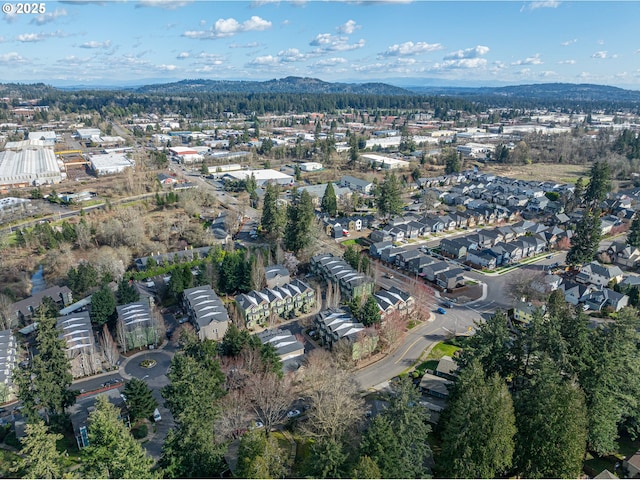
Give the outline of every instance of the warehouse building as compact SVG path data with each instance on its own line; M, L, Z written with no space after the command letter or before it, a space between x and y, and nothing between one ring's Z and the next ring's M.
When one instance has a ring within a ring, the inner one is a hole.
M257 186L263 186L266 184L271 183L279 185L293 185L295 179L291 176L271 169L267 169L263 170L246 170L230 172L223 177L224 180L233 181L245 181L253 175L256 181Z
M64 166L62 162L58 161L51 147L46 147L43 140L27 140L20 142L8 142L4 151L0 153L0 187L21 187L60 183L66 177L66 173L62 172Z
M90 157L91 167L98 176L122 173L125 169L134 167L135 162L127 157L123 154L113 153L105 154L94 155Z

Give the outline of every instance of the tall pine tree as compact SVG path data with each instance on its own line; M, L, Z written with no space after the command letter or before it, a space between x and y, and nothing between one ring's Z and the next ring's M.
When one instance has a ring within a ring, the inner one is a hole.
M328 214L332 217L335 217L337 213L337 200L334 187L332 182L328 182L325 192L321 201L321 211Z
M565 259L569 265L581 265L593 261L597 254L601 237L601 221L599 216L600 212L596 209L595 211L585 211L582 218L577 224L575 233L571 240L572 245Z

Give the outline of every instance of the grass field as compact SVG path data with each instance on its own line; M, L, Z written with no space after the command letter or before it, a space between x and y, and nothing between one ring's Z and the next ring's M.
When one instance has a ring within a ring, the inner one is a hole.
M578 177L583 177L587 181L589 176L589 165L546 164L514 165L504 165L486 164L481 167L481 172L491 173L503 176L525 180L553 181L563 183L575 183Z
M428 355L426 360L437 360L445 356L454 356L455 352L461 348L444 342L440 342L436 344Z

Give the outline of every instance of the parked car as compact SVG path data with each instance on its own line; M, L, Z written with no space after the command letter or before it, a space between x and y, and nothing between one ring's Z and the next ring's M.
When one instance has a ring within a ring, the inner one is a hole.
M288 412L287 413L287 417L292 418L294 418L300 415L301 413L299 410L295 409Z
M446 310L444 308L440 307L435 311L438 313L443 315L446 314Z
M448 301L443 301L442 304L444 307L449 308L453 308L453 306L452 302Z
M158 422L161 421L162 418L160 413L158 409L156 408L153 413L153 418L154 422Z

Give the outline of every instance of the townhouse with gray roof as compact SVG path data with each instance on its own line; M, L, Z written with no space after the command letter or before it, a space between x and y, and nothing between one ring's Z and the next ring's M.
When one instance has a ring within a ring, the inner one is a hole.
M288 329L268 329L256 334L262 344L271 344L275 349L281 361L282 362L303 356L304 354L304 346Z
M65 351L70 362L72 376L76 378L92 375L101 371L101 359L97 349L93 330L90 317L88 311L69 314L58 318L56 323L56 327L59 332L59 338L65 341Z
M331 282L338 285L343 296L348 299L356 297L364 298L367 295L372 293L374 289L374 284L373 279L366 275L355 270L341 258L337 257L330 253L322 253L311 258L310 264L311 272L327 282Z
M272 288L266 288L259 291L254 290L245 294L237 295L235 299L238 310L244 320L246 328L254 328L259 325L265 325L271 317L287 318L294 317L309 312L316 304L315 291L306 283L298 279L293 279L290 283Z
M17 342L15 337L10 330L0 331L0 383L6 387L5 389L0 389L0 395L7 395L12 387L12 373L18 362L17 353ZM0 397L0 404L5 402L9 399Z
M156 320L152 314L148 303L141 301L115 307L118 317L116 329L119 343L124 352L138 348L146 347L152 345L157 345L159 340L158 326Z
M227 310L218 296L209 285L204 285L184 290L182 303L185 312L194 326L201 341L206 339L220 341L224 336L227 330L229 323L229 318Z

